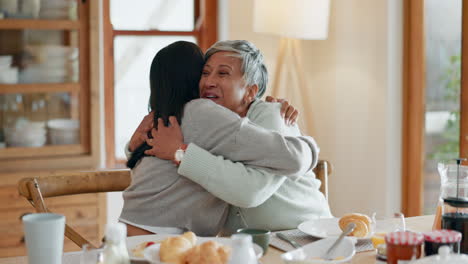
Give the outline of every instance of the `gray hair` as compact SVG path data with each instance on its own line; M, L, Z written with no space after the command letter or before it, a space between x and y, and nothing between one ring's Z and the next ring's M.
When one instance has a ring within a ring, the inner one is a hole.
M244 79L248 85L252 85L256 84L258 88L257 98L260 98L265 93L268 80L268 74L267 69L264 63L263 56L259 49L255 45L248 41L244 40L227 40L223 41L219 41L210 47L205 54L205 61L207 61L211 56L217 52L230 52L234 53L233 56L241 59L241 69Z

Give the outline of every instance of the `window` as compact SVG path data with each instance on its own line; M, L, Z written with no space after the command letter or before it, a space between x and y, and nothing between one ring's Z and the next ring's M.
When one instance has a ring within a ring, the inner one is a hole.
M403 150L403 211L409 216L424 214L434 214L437 206L440 184L440 180L437 170L437 162L452 160L459 157L468 157L468 126L466 118L468 118L468 81L462 78L462 69L467 69L468 63L468 6L461 0L447 1L427 0L405 1L405 52L404 119Z
M115 0L104 0L104 33L105 95L105 118L106 158L108 167L120 167L126 162L124 147L141 120L148 113L149 83L149 71L151 62L155 54L163 47L175 41L182 40L197 43L204 51L217 40L217 0L141 0L137 1Z

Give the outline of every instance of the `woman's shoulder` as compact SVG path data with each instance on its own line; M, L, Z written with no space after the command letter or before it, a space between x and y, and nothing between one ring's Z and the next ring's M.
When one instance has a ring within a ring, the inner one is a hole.
M249 110L249 114L256 115L270 113L274 112L279 113L280 113L281 105L280 103L266 102L262 100L256 99L252 104L250 109Z
M219 105L208 99L195 99L186 104L184 108L184 123L186 118L197 120L198 123L205 120L212 122L220 118L232 118L236 119L241 118L237 114L224 107Z
M200 99L196 99L192 100L185 105L185 109L192 109L208 107L213 107L217 105L212 101L208 99L206 99L198 98Z
M281 103L277 103L265 102L261 100L257 100L251 105L251 109L249 109L248 118L254 123L264 128L276 131L281 133L285 135L300 135L300 131L296 125L292 126L287 126L281 114Z
M271 121L277 121L282 120L281 113L280 114L281 104L279 103L275 103L265 102L261 100L257 100L252 103L252 104L248 112L247 116L251 121L260 125L263 125L259 123L261 123Z

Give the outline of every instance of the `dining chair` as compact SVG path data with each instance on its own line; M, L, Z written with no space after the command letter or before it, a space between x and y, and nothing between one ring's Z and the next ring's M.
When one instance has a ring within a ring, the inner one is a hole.
M19 194L27 199L32 205L38 213L50 212L44 202L44 198L80 194L93 193L123 191L130 185L131 179L131 172L126 168L121 170L104 170L72 172L67 172L59 173L51 172L51 175L47 175L43 177L23 178L18 183L18 188ZM65 227L65 235L77 245L81 248L84 244L88 244L96 249L96 246L82 236L67 224Z
M79 194L124 191L131 184L131 171L126 168L121 170L104 170L72 172L54 173L41 177L23 178L18 183L18 190L21 196L25 197L39 213L50 212L45 203L44 198ZM317 179L321 180L322 184L320 190L328 200L328 178L332 171L332 167L331 163L325 160L320 160L314 169ZM85 243L96 248L93 244L68 225L65 225L65 236L81 248Z
M325 197L328 201L328 193L329 195L328 188L329 182L329 177L333 170L333 166L329 161L325 160L319 160L316 167L313 170L315 174L317 179L321 181L320 191L324 194Z

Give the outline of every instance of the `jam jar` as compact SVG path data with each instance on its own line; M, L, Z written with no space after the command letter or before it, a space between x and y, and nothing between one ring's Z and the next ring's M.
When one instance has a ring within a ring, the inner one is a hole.
M409 263L411 260L419 258L421 255L421 248L424 241L424 237L423 234L414 232L406 231L398 231L389 233L385 236L385 240L387 247L387 264L396 264Z
M426 256L438 254L439 247L444 246L448 246L451 250L451 251L455 253L459 253L460 249L460 243L462 236L460 232L452 230L448 230L442 229L444 230L437 230L429 232L424 233L425 242L424 247L424 251Z

